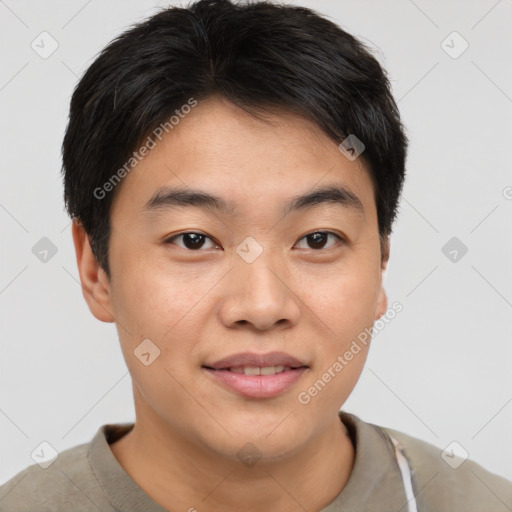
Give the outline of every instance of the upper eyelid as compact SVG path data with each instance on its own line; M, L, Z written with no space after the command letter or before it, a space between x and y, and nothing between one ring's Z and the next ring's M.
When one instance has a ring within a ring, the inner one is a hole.
M299 241L310 235L317 233L332 235L342 244L346 244L346 241L345 236L328 230L323 230L319 229L321 230L312 231L307 233L298 239L298 241Z
M178 233L166 238L164 242L170 241L181 236L189 234L196 234L201 235L213 241L215 241L216 240L212 237L206 234L199 231L186 231L184 232Z
M212 241L217 244L220 245L215 239L208 235L199 231L187 231L185 232L179 233L165 239L163 243L169 243L174 239L187 234L198 234L204 236ZM299 241L310 235L317 233L329 234L335 236L340 242L344 243L346 242L345 237L334 232L328 230L324 230L318 229L320 230L314 230L307 233L300 237L298 240Z

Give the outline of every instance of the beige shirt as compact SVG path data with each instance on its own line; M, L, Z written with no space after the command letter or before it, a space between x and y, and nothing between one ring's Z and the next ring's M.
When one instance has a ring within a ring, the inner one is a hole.
M512 512L512 482L489 472L470 460L465 461L455 470L442 459L440 449L403 433L364 422L356 416L340 411L340 416L347 428L355 447L355 460L353 470L344 489L322 512ZM92 441L63 451L46 470L35 464L21 471L0 488L0 512L166 512L164 508L152 500L128 475L111 452L109 445L131 429L133 424L108 424L100 427ZM397 452L393 439L398 442L402 450ZM411 492L406 491L409 484Z

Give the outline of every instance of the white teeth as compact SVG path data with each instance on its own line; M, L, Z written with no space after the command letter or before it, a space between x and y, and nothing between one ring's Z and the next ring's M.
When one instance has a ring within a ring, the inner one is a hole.
M243 367L232 367L228 369L232 372L248 375L273 375L277 373L280 373L286 370L291 370L291 367L286 367L282 365L277 366L261 367L251 367L247 366Z

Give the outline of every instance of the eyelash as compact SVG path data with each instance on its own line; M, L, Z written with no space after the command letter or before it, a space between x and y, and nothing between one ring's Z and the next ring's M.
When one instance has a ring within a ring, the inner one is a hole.
M177 245L173 241L178 238L189 234L193 234L202 236L213 241L213 239L207 235L199 232L184 232L173 236L163 241L166 244L172 244ZM305 235L298 240L300 241L305 239L309 236L316 234L320 234L331 235L335 237L341 244L346 244L345 240L339 235L333 232L327 231L314 231ZM183 249L190 252L200 252L205 249L201 248L197 250L190 249L183 247L177 246ZM328 247L327 249L322 248L320 249L310 249L316 252L329 249L332 247Z

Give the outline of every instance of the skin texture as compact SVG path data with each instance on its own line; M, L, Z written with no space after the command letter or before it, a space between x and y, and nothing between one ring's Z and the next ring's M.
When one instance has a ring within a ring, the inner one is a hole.
M110 282L93 256L87 235L76 221L72 229L83 293L93 315L103 322L116 322L123 354L132 377L136 414L135 429L110 447L121 465L152 499L171 510L236 510L265 511L320 510L333 500L346 484L353 466L354 449L337 414L354 387L362 371L369 345L364 348L305 406L296 397L311 386L348 349L352 341L386 311L387 299L381 283L389 252L386 240L381 251L373 184L361 159L348 160L318 126L291 113L274 114L263 122L222 98L212 97L199 103L120 183L112 208L109 259L112 273ZM292 388L273 398L249 399L221 386L208 375L201 365L241 352L267 353L273 351L287 352L310 366ZM235 203L233 216L196 207L176 207L150 215L142 209L159 186L183 185L213 193ZM357 195L365 208L364 216L332 203L283 215L280 208L290 198L326 184L344 185ZM133 354L135 348L147 337L160 349L160 356L147 367ZM252 236L264 250L254 262L246 263L235 250L247 236ZM251 468L242 464L236 454L248 442L255 444L262 458ZM164 241L185 231L208 235L201 249L187 249L183 236ZM345 244L332 235L318 248L304 236L324 230L344 237Z

